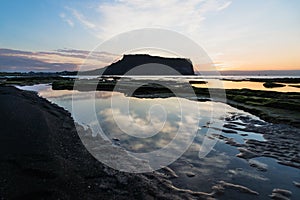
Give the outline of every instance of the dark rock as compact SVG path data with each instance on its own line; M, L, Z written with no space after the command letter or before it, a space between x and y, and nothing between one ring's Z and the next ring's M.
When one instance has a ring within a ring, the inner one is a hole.
M230 183L223 181L219 181L220 184L225 188L229 188L237 190L241 192L255 195L259 195L259 193L244 186Z
M197 175L191 172L186 172L186 174L185 172L186 176L191 177L193 177Z
M189 59L181 58L165 58L163 57L137 54L135 55L124 55L122 59L110 65L103 69L99 69L87 72L85 73L96 75L123 75L138 66L144 65L141 70L138 70L126 75L194 75L193 65ZM165 69L162 65L167 66L174 70ZM176 69L177 73L174 72Z
M112 140L116 142L120 141L120 139L118 138L112 138Z
M262 85L266 88L271 88L282 87L286 87L284 86L286 85L272 82L266 82Z
M289 200L289 198L282 195L278 193L272 193L272 195L270 195L271 200L272 199L281 200Z
M263 171L263 172L267 171L268 168L266 164L253 160L249 160L248 162L250 166L255 168L259 171Z
M241 147L237 149L242 153L237 154L237 157L248 159L252 158L257 157L257 154L245 148L241 148Z
M295 181L293 181L293 182L295 186L300 188L300 183Z
M275 188L277 189L273 189L273 193L278 193L284 196L289 197L292 195L292 192L288 190L282 189Z

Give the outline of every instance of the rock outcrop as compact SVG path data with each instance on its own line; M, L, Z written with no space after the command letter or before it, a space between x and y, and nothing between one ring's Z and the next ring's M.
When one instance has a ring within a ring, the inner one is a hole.
M102 69L90 71L90 74L99 75L140 75L171 75L175 76L180 75L194 75L194 72L192 63L189 59L181 58L168 58L156 56L147 55L143 54L138 54L134 55L124 55L122 59Z

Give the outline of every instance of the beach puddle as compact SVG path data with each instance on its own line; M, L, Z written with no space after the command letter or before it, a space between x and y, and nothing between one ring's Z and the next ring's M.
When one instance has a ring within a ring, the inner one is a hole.
M274 188L280 188L290 190L294 199L300 195L300 189L294 185L293 181L300 182L300 170L292 167L281 165L273 158L257 156L247 159L236 157L241 152L238 148L243 146L247 140L262 142L267 142L264 136L256 130L264 127L267 123L250 114L222 103L210 102L200 102L183 98L180 105L177 98L132 98L120 93L100 91L94 92L74 92L65 90L53 91L49 85L20 86L20 89L37 91L39 95L71 112L76 122L92 129L97 136L97 122L101 125L102 131L114 145L131 152L138 153L146 153L160 149L172 141L181 125L181 112L180 107L191 112L186 112L184 122L188 129L189 123L194 124L195 115L192 109L198 106L201 117L197 123L196 132L191 144L181 157L167 167L158 171L171 181L175 187L194 191L211 192L213 187L225 187L225 192L217 198L221 199L268 199ZM207 138L213 144L204 157L199 156L199 152ZM76 100L77 108L81 115L74 115L71 102ZM211 120L212 107L216 113L225 109L225 115L217 115ZM88 111L91 104L95 105L96 120ZM112 96L117 103L112 109ZM126 108L129 101L129 119ZM139 127L131 127L136 123ZM241 186L249 188L249 190L241 188ZM255 128L249 129L250 124ZM97 101L90 101L95 97ZM127 130L132 130L129 135Z
M235 139L233 140L239 144L245 144L245 141L250 139L260 141L266 141L266 140L263 136L262 134L259 134L251 132L238 131L238 133L233 133L235 134L229 133L222 133L222 136L229 138Z

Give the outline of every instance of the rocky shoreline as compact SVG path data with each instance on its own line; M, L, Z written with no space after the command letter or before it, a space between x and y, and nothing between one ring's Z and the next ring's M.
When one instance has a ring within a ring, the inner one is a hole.
M267 157L274 158L281 164L300 169L300 147L299 143L300 139L300 130L289 125L277 124L266 123L259 120L253 119L244 116L234 115L231 117L225 119L227 123L223 126L231 130L259 133L263 135L266 141L260 141L252 139L246 140L245 144L240 144L228 138L224 137L220 138L228 144L237 147L240 152L237 156L248 160L252 158L259 157ZM237 120L241 121L239 123L233 122Z
M1 137L0 194L0 199L22 198L63 199L79 198L88 199L155 199L159 198L166 199L213 199L223 194L226 189L232 189L258 196L257 192L243 186L220 181L215 184L209 192L192 191L175 187L169 179L173 172L166 168L157 172L141 174L133 174L116 171L99 162L89 154L83 145L77 133L76 126L80 128L73 120L70 113L58 106L38 96L33 92L19 90L13 87L5 86L0 86L0 95L2 115L0 121L3 130ZM237 115L226 119L225 130L232 134L237 131L253 132L263 134L267 141L248 140L243 144L239 144L225 137L220 138L230 145L237 147L240 152L237 156L248 160L255 157L269 157L277 159L279 163L300 169L299 129L289 125L267 123ZM238 105L236 101L232 101L228 104L236 107L246 105L241 100ZM277 189L272 196L278 196ZM237 118L241 123L234 124ZM81 127L83 132L90 132ZM248 165L256 165L254 162ZM272 119L272 115L267 117Z
M172 85L181 90L176 94L180 97L187 98L184 93L189 90L193 81L186 83L179 82L175 80L156 80L154 84L144 84L143 81L127 78L119 82L120 77L105 77L98 79L83 79L77 80L75 85L75 78L69 78L57 76L43 77L20 77L8 78L1 81L0 85L29 85L45 83L51 84L53 90L68 90L91 91L97 90L100 91L111 91L115 90L124 93L126 96L128 92L133 96L139 98L157 98L155 97L165 98L174 96L173 92L163 85ZM266 121L273 123L291 125L300 128L300 92L285 92L267 91L244 89L226 89L227 104L255 115ZM214 92L216 94L223 94L225 90L214 88L199 88L192 86L193 89L198 98L198 101L205 101L210 100L210 92ZM300 82L299 78L284 78L262 79L252 79L247 80L253 82L261 82L280 83L299 84ZM244 81L242 80L223 79L221 80L240 81ZM134 88L135 91L132 95L130 91ZM199 81L203 84L207 82ZM118 82L118 88L115 87ZM139 88L135 90L137 85Z
M133 174L116 171L103 165L90 155L81 142L75 128L75 124L69 112L39 97L33 92L19 90L13 87L6 87L0 86L1 113L0 122L2 128L0 138L1 159L0 170L0 199L105 199L152 199L156 198L169 199L186 199L193 198L206 199L212 196L212 194L182 190L174 187L171 183L160 174L155 172L146 174Z
M223 181L219 181L211 188L211 192L204 192L178 188L173 185L170 177L172 170L164 169L150 173L136 174L128 173L117 171L104 165L95 159L86 149L83 145L78 135L77 130L88 135L91 133L89 129L85 130L82 126L76 124L72 118L70 113L62 108L38 96L35 92L23 91L13 87L5 86L0 86L0 109L2 113L0 117L0 121L2 129L0 137L0 152L1 156L0 173L0 199L173 199L214 199L221 195L228 189L233 189L239 192L258 195L258 193L248 188Z

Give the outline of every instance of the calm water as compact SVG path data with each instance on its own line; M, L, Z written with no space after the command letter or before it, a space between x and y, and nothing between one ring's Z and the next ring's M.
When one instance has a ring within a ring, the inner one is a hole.
M229 81L221 80L224 89L241 89L245 88L253 90L273 91L284 92L300 92L300 88L290 86L295 85L300 86L300 83L296 84L288 84L282 83L286 86L282 87L272 88L266 88L263 86L264 82L258 82L246 81L251 78L256 79L264 79L287 78L300 78L300 76L209 76L201 77L203 76L198 76L172 77L162 77L156 76L138 77L134 76L133 79L140 80L149 79L154 80L152 79L162 80L169 81L167 80L174 81L199 80L206 81L209 83L205 84L193 84L193 86L203 88L208 88L206 87L213 88L220 88L218 82L221 79L225 79L238 80L236 81ZM90 79L97 78L97 76L63 76L66 77L84 79ZM237 81L239 80L244 80L242 81Z
M269 196L274 188L281 188L291 190L294 197L300 196L300 190L294 186L292 182L296 181L300 182L300 170L293 168L277 164L276 160L269 158L259 157L252 160L259 163L267 168L266 172L260 171L250 166L246 160L236 157L239 152L235 147L225 144L222 140L213 139L216 143L208 153L206 157L199 158L199 152L208 131L208 125L214 128L213 132L233 139L238 143L243 143L247 139L253 139L263 141L266 139L260 134L250 132L238 131L232 134L221 132L223 119L232 115L238 114L256 119L258 118L250 114L234 108L222 103L208 102L200 102L184 99L180 99L180 104L177 98L159 98L151 99L126 97L122 93L98 91L94 93L88 92L69 91L65 90L53 91L50 85L40 85L19 87L20 89L38 91L39 95L60 106L71 112L76 121L81 124L92 129L94 134L98 134L95 124L99 123L104 134L112 141L113 145L117 146L131 152L140 153L150 152L162 148L172 140L182 124L182 118L184 118L184 122L187 127L194 125L196 119L196 134L192 144L184 154L176 161L169 166L179 177L171 180L175 186L196 191L203 191L210 192L212 187L217 181L224 180L236 184L240 184L248 187L260 193L259 199L269 199L268 194ZM233 192L222 197L219 199L253 199L255 196ZM91 104L95 105L96 120L88 111ZM75 114L72 105L72 101L76 101L80 115ZM195 115L195 108L199 108L200 115ZM191 172L196 176L190 177L186 175ZM212 109L216 114L212 119ZM185 114L182 116L182 110L178 108L183 108ZM118 103L112 105L112 100ZM129 114L127 111L127 105L129 109Z
M300 86L300 84L283 84L285 85L284 87L270 88L266 88L263 86L264 82L260 82L244 81L222 81L223 87L225 89L241 89L245 88L253 90L273 91L282 92L300 92L300 88L289 86L292 85L296 85ZM207 84L192 84L196 87L205 88L203 87L216 88L215 83L215 81L218 79L207 79Z

